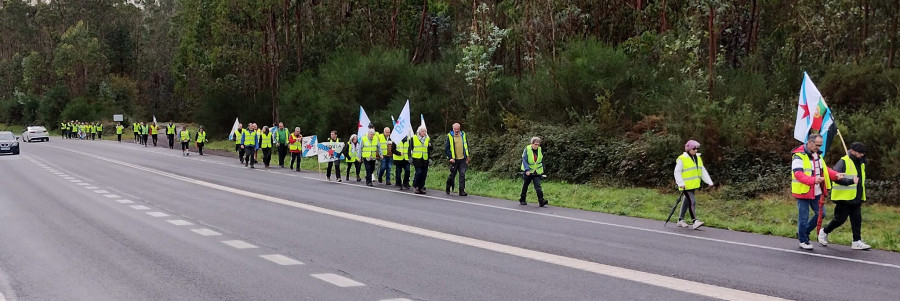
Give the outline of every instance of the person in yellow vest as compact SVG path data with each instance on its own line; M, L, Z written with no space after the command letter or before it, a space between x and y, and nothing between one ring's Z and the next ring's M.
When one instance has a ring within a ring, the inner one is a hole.
M355 167L356 173L356 181L359 182L361 181L360 173L361 161L361 146L359 142L358 137L355 133L350 137L349 141L343 151L346 158L345 160L347 164L346 171L346 180L349 181L350 179L350 173L351 167Z
M335 175L338 182L342 182L340 174L341 174L340 167L340 159L341 153L336 153L338 154L334 154L336 160L328 162L326 172L326 176L329 181L331 180L332 168L336 169L335 170ZM341 143L340 139L337 136L337 131L332 130L328 139L327 142Z
M67 127L65 122L60 122L61 139L63 139L66 137Z
M257 147L259 144L259 137L257 129L255 124L251 123L248 126L248 130L243 133L242 138L242 143L241 147L244 149L245 157L244 159L245 167L254 168L256 152Z
M389 127L385 127L382 134L378 134L378 146L381 156L379 167L377 172L378 178L378 183L383 183L382 180L386 175L386 185L391 186L391 170L393 162L392 150L389 149L392 147L392 141L390 140L391 130Z
M450 169L450 173L446 183L445 192L449 195L453 189L455 180L457 173L459 174L459 196L467 196L466 189L465 178L470 160L469 153L469 149L465 132L461 131L461 125L455 122L452 126L452 131L447 136L448 141L445 148L445 155L449 159Z
M542 140L538 137L532 137L530 143L530 145L526 146L522 155L522 163L520 168L523 173L523 186L521 192L519 201L521 205L527 205L526 199L528 187L532 183L534 184L534 188L538 198L539 203L539 207L544 207L548 202L544 197L544 196L541 184L541 179L544 173L543 158L541 144Z
M132 125L133 132L134 136L134 143L136 144L140 142L140 126L138 122L134 122Z
M263 161L265 168L269 168L271 159L272 151L272 134L268 126L264 126L262 130L259 135L260 135L260 148L263 153Z
M409 145L410 137L405 137L400 142L392 141L392 148L393 154L392 154L395 171L395 176L396 186L399 187L399 190L410 189L410 159L409 155L410 147ZM405 170L405 174L402 178L401 176Z
M102 123L98 122L97 125L97 131L98 139L102 140L102 137L103 127Z
M865 187L866 177L866 146L860 142L852 142L848 150L848 154L834 165L834 170L839 173L844 173L844 177L834 182L839 185L833 186L831 199L835 204L834 212L832 221L818 232L818 241L825 247L828 243L828 235L843 224L849 216L851 225L852 239L851 250L867 250L872 247L861 240L861 204L867 200Z
M681 227L686 227L690 226L693 229L697 229L703 225L703 222L698 219L696 211L696 202L695 191L701 187L701 180L710 186L714 185L703 162L699 152L700 143L694 140L689 140L685 145L685 152L676 159L676 164L674 174L675 181L682 195L683 200L677 225ZM684 220L685 212L689 212L693 222L689 226Z
M816 228L820 213L820 201L832 187L832 179L842 179L843 175L827 167L821 152L823 141L822 136L817 134L810 134L805 145L801 145L792 151L792 161L791 165L792 175L791 191L793 197L797 199L798 213L798 229L797 233L800 248L806 250L813 250L812 246L809 242L809 235ZM813 215L809 217L810 208ZM824 219L824 210L821 215Z
M300 165L302 157L302 136L300 127L295 127L294 133L290 134L288 142L289 144L289 151L291 154L291 158L289 166L289 170L294 170L294 166L296 161L296 171L301 172Z
M409 153L412 160L412 164L415 168L415 173L413 183L413 188L415 188L415 194L426 194L425 186L429 164L430 154L433 150L433 146L430 142L430 138L427 134L427 130L425 126L420 126L417 130L417 134L412 139L412 143L409 143Z
M240 162L243 166L244 162L244 155L245 151L244 151L242 142L244 131L242 124L239 123L237 129L235 129L233 138L234 136L235 146L235 152L239 154L238 155Z
M149 126L149 133L152 139L154 147L157 147L158 139L158 124L155 122Z
M376 160L382 158L379 147L379 143L380 139L376 136L374 129L370 128L368 131L366 136L361 140L361 157L365 165L366 173L366 186L373 186L372 184L375 168Z
M289 150L288 143L289 143L288 138L290 134L288 130L281 121L279 122L277 127L274 131L275 135L274 139L276 144L276 148L278 153L278 160L280 168L284 168L285 164L285 159L287 155Z
M121 142L121 137L123 133L124 129L124 127L120 124L122 123L117 123L116 128L117 140L120 144Z
M166 129L166 136L170 149L174 149L174 145L176 129L176 126L170 121L167 126Z
M149 124L142 123L141 126L141 138L142 144L146 147L148 147L149 133Z
M93 124L89 123L88 126L90 133L91 140L96 140L97 129L95 125L96 124Z
M180 133L180 140L182 148L183 154L183 156L189 156L189 143L191 140L190 132L184 124Z
M202 126L198 128L198 130L195 141L198 149L198 152L200 156L204 156L203 151L204 146L207 141L207 137L206 134L207 134Z

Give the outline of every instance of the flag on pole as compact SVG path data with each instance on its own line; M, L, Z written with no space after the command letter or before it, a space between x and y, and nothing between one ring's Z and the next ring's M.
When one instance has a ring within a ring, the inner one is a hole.
M318 151L318 162L322 163L339 161L345 158L341 152L342 152L344 144L341 142L327 142L323 143L317 143Z
M810 129L820 130L822 125L822 121L827 110L827 106L822 95L805 71L804 76L799 95L797 117L795 123L794 138L801 142L806 142Z
M410 122L410 110L409 101L408 99L405 105L397 119L394 123L394 127L390 138L394 141L400 141L407 137L410 137L412 130Z
M238 128L240 123L239 122L238 118L236 118L230 133L228 137L229 140L234 140L234 134L235 132Z
M420 127L426 127L425 124L424 115L422 114L420 114L420 119L421 119L420 123Z
M302 157L308 157L315 156L318 154L317 139L317 135L302 137Z
M837 128L832 115L830 108L826 108L825 112L823 116L823 120L819 134L823 136L823 144L821 148L823 158L825 155L827 150L831 145L837 132Z
M360 105L360 110L357 135L359 140L361 141L363 137L365 137L368 130L368 126L371 122L369 118L363 108Z
M157 120L154 114L153 117L153 123L156 124L157 122Z

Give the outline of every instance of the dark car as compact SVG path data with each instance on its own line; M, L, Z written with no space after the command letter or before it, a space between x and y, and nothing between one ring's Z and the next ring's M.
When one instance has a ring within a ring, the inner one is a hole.
M0 132L0 153L12 153L13 155L17 155L20 153L20 149L17 137L15 137L13 133L8 131Z

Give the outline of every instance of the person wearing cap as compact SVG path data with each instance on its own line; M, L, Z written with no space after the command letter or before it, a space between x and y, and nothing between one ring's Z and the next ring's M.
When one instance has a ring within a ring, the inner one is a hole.
M700 143L694 140L689 140L685 145L685 152L676 159L676 165L674 171L674 177L679 190L682 194L683 200L677 225L681 227L687 227L689 226L684 220L685 213L689 211L693 221L690 227L693 229L697 229L703 225L703 222L698 219L696 213L696 204L695 191L701 187L701 180L710 186L714 185L705 167L699 152Z
M865 158L866 148L862 142L854 142L849 147L848 154L839 160L834 166L834 170L839 173L844 173L844 177L834 182L831 198L835 205L832 221L818 232L818 242L825 247L828 243L828 235L843 224L849 216L853 237L851 249L856 250L867 250L872 247L861 240L861 204L866 201L865 177L866 173L866 162Z
M812 250L813 246L809 242L809 235L817 225L820 205L819 201L832 187L832 178L840 180L843 176L827 166L823 158L821 149L823 144L823 137L818 134L810 134L805 145L799 146L792 151L791 175L792 179L791 186L792 196L797 199L798 213L798 229L797 234L800 248L806 250ZM808 215L812 211L812 218Z

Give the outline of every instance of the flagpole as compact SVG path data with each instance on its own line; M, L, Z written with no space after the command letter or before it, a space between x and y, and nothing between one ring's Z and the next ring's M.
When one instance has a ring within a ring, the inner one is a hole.
M845 151L845 154L849 155L849 153L846 144L842 135L838 127L837 132L838 135L841 140L843 147Z

